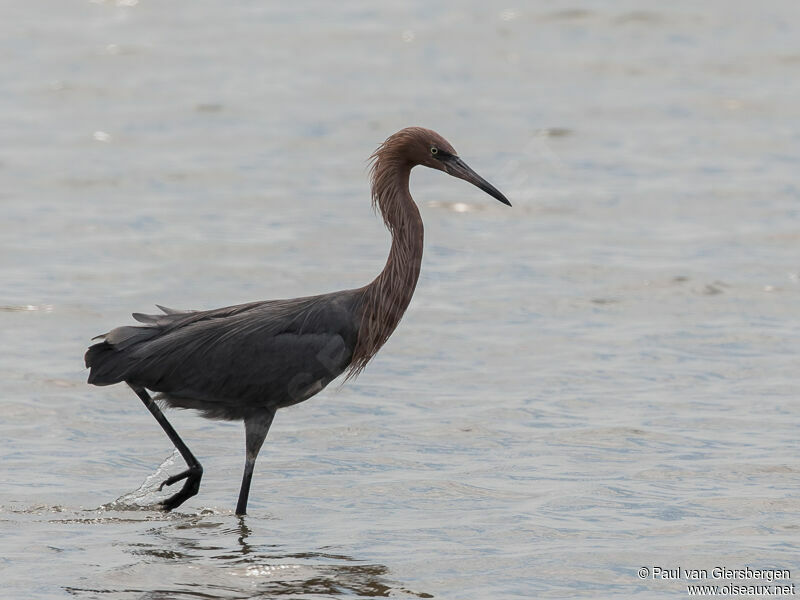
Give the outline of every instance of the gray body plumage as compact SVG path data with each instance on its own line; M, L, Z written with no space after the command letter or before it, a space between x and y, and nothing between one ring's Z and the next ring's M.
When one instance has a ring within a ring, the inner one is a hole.
M91 369L89 383L107 385L124 381L159 393L157 398L170 406L201 410L206 417L233 420L246 419L305 400L325 387L349 366L357 339L360 317L361 290L347 290L334 293L296 299L264 301L205 311L177 311L160 307L166 314L156 315L133 314L143 325L119 327L103 335L104 341L92 346L87 353L86 362Z

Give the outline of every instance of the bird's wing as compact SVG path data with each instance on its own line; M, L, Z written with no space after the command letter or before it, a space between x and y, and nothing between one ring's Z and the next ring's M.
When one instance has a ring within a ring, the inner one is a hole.
M224 318L247 312L272 303L268 302L255 302L205 311L183 310L178 310L156 305L164 314L156 314L132 313L133 318L137 321L144 324L143 326L122 326L95 337L94 339L104 339L118 350L122 350L131 345L158 336L175 329L197 322Z
M108 333L90 361L93 371L89 381L101 384L124 380L162 393L168 403L214 412L206 404L234 410L236 406L256 402L268 402L280 406L300 401L316 393L342 372L350 362L357 337L357 322L354 318L354 295L341 293L301 299L257 303L201 312L176 312L151 316L137 315L137 319L146 325L117 328ZM221 417L240 418L222 411Z

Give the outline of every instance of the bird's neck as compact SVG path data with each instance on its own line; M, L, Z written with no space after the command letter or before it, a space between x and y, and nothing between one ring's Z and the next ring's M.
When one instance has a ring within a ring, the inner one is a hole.
M363 289L362 313L358 339L351 366L351 375L357 374L383 345L399 323L413 295L419 276L422 258L424 231L420 213L410 194L408 185L411 165L400 161L382 160L380 156L373 170L373 200L392 236L392 244L385 267L375 279Z
M376 198L377 205L392 236L391 250L384 269L368 287L380 302L374 306L374 314L384 320L385 325L388 329L387 335L392 332L402 317L412 297L419 277L423 252L424 230L422 220L418 209L409 192L409 167L405 166L397 169L395 183L387 185L385 191L379 189Z

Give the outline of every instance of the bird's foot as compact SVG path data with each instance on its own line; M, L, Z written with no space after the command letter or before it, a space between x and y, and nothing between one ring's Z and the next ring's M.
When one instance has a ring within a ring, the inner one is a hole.
M198 493L203 471L202 465L197 464L180 473L170 477L163 482L159 487L159 491L165 486L169 486L184 479L186 480L182 488L173 495L160 502L159 506L162 510L169 511L173 510Z
M158 491L160 491L166 486L170 486L177 482L190 477L199 471L199 475L195 475L199 478L202 474L202 467L193 467L195 468L190 467L184 471L175 475L171 476L163 481L158 487Z

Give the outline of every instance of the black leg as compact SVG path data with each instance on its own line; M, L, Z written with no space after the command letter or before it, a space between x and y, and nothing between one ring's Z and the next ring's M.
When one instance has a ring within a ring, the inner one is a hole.
M236 510L236 515L242 515L246 514L246 510L255 461L274 417L274 412L269 412L245 419L246 439L246 461L243 478Z
M181 480L186 479L182 489L160 503L163 509L169 511L179 506L189 498L197 494L204 469L182 440L145 389L128 383L132 390L137 394L168 436L187 463L188 469L167 479L158 487L160 491L165 485L169 486Z

